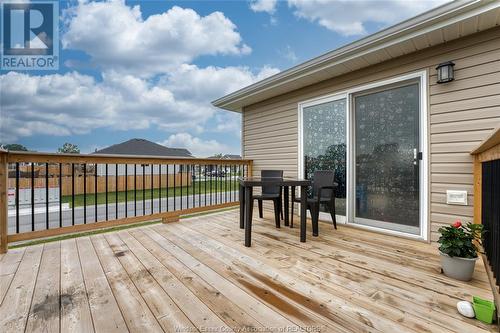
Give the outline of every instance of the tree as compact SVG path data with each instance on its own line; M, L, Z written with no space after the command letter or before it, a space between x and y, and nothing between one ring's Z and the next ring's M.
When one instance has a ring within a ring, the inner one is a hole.
M216 158L221 159L225 156L224 155L223 153L220 153L213 155L212 158Z
M80 150L77 145L69 143L64 143L64 145L62 147L58 148L58 153L64 153L79 154L80 152Z
M20 144L8 144L4 145L4 148L10 151L28 151L28 149L24 146Z

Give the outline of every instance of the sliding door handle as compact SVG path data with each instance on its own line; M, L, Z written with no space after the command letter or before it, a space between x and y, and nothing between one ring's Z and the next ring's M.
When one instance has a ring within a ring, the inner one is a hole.
M418 164L421 159L422 161L422 152L418 152L418 149L414 148L416 149L413 149L413 164L416 165Z

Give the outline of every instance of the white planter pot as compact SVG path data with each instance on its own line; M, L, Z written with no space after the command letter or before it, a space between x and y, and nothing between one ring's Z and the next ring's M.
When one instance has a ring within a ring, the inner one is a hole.
M459 280L463 281L467 281L471 280L474 272L475 263L478 258L471 258L451 257L444 253L440 252L441 258L441 264L443 272L446 276Z

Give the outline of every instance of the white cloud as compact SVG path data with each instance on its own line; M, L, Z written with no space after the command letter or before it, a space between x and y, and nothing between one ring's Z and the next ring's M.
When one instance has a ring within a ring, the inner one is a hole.
M40 134L59 135L70 135L87 133L96 128L110 128L118 130L157 128L172 132L187 131L202 132L206 122L217 113L216 109L210 105L209 101L277 72L276 69L266 67L254 74L246 67L231 67L221 68L215 67L199 68L193 65L184 65L169 74L161 76L158 80L149 80L113 71L103 72L103 82L97 82L93 77L76 73L57 74L38 76L12 72L0 76L0 92L2 127L0 140L10 142L22 137ZM217 126L222 122L215 118Z
M393 24L416 15L437 6L449 1L450 0L344 0L288 0L288 5L296 10L294 14L300 18L304 18L317 23L331 30L346 36L366 34L366 23L372 23L381 24L385 26Z
M265 12L269 14L273 14L276 10L277 2L277 0L252 0L250 4L250 9L254 11L255 12Z
M198 137L194 137L190 134L186 132L182 132L180 133L174 134L164 141L159 143L166 146L171 147L185 148L189 150L194 156L199 157L208 157L220 153L229 154L227 153L240 154L239 146L230 146L226 144L221 143L216 140L203 140Z
M78 6L68 9L65 13L66 31L63 35L62 42L64 48L82 50L91 56L93 62L102 68L118 70L143 76L169 71L179 64L188 63L197 57L203 55L239 55L251 53L250 47L243 43L235 25L220 12L215 12L205 16L201 16L192 9L186 9L175 6L162 14L155 14L143 19L140 6L127 6L123 0L115 0L106 2L80 2Z

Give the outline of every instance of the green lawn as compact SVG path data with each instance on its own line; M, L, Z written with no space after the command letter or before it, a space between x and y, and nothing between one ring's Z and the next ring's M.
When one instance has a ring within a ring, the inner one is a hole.
M85 232L68 234L49 238L45 238L33 240L22 242L8 246L10 250L11 249L53 242L82 237L89 236L123 230L133 228L141 227L161 223L161 220L157 220L155 221L151 221L138 223L134 223L130 224L107 228L93 230ZM234 207L230 207L221 209L208 211L192 214L184 215L179 218L183 219L198 216L206 215L225 211L237 209Z
M161 188L161 198L171 197L183 195L184 197L189 191L189 195L193 195L193 189L195 194L201 193L203 195L205 194L205 185L207 194L220 192L233 191L239 190L237 180L231 181L218 180L217 183L214 178L211 183L211 190L210 187L210 181L195 181L192 186L186 186L174 188ZM119 191L117 201L120 202L124 202L126 192L127 192L127 201L134 201L134 190L129 190L129 191ZM152 193L154 198L159 198L160 194L160 189L154 189L153 194L149 188L144 191L144 199L151 199L151 195ZM75 207L82 206L84 205L84 194L80 194L75 196ZM95 193L86 194L86 204L91 205L95 204ZM97 204L106 204L106 193L97 193ZM116 192L108 192L108 203L116 203ZM72 201L71 196L63 196L61 199L62 203L69 203L71 207ZM138 202L143 200L143 193L142 189L138 189L136 194Z

